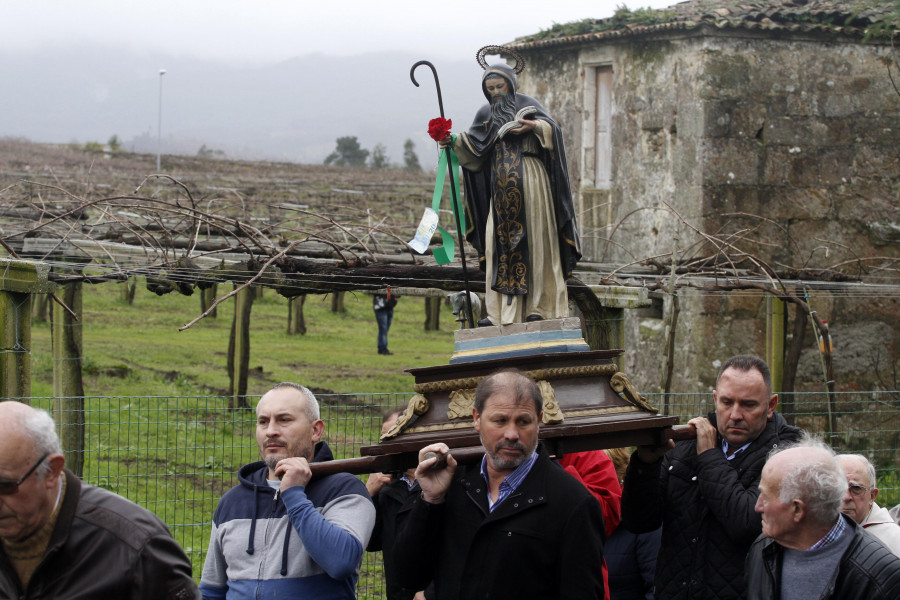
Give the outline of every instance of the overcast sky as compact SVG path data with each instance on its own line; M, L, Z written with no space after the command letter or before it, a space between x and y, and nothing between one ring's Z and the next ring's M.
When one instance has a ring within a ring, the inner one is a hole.
M675 4L678 0L490 0L95 0L0 0L0 50L19 50L65 46L75 42L123 44L146 53L180 54L235 63L276 61L307 54L354 55L371 51L398 50L420 52L424 58L459 58L472 54L483 45L498 44L570 21L611 16L619 4L634 10L642 7L661 8Z

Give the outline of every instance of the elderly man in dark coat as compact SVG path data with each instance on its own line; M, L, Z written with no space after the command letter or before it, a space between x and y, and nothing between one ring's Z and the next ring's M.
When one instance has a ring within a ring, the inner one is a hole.
M200 594L193 579L190 561L171 535L166 525L153 513L107 490L87 485L65 467L65 459L53 420L47 412L15 401L2 401L0 405L0 598L26 600L48 599L199 600Z
M805 440L800 444L772 455L763 470L756 510L762 514L762 533L752 546L745 560L749 600L895 600L900 597L900 560L882 542L840 511L848 484L830 448L817 440Z

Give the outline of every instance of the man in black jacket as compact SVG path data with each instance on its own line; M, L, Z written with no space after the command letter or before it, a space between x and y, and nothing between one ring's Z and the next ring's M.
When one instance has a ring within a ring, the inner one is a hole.
M752 546L747 557L747 581L750 600L829 600L895 600L900 597L900 560L878 539L864 530L851 518L839 512L848 484L830 448L814 439L772 455L763 470L756 510L762 514L763 533Z
M622 504L622 524L632 533L646 533L663 526L660 554L657 561L655 597L660 600L677 599L703 599L737 600L745 597L744 561L747 551L761 530L761 519L754 509L759 492L757 488L768 451L800 438L801 430L788 424L775 410L778 395L771 393L771 376L766 362L753 355L740 355L728 359L721 367L714 392L715 412L688 421L696 428L696 439L658 448L641 446L632 456L624 480Z
M109 491L84 484L67 469L53 421L48 413L14 401L0 402L0 567L0 598L36 599L41 598L112 598L126 600L187 600L201 597L191 575L191 564L162 521L149 511Z
M399 525L411 509L414 502L421 492L415 477L415 469L410 469L401 474L375 473L370 474L366 482L367 489L372 497L376 510L376 522L366 550L371 552L382 551L385 581L385 593L387 600L427 600L434 595L429 595L422 591L408 590L399 584L395 554L396 538ZM398 410L385 415L381 429L382 435L388 432L396 423L402 411Z
M423 491L400 527L396 549L402 585L415 590L434 580L435 597L441 600L467 600L486 597L495 600L599 600L605 598L601 568L603 527L601 506L583 484L552 462L537 440L542 410L542 396L536 383L519 371L502 371L486 378L477 386L473 411L474 425L486 452L482 462L460 469L445 443L431 444L420 451L416 477ZM434 468L437 457L425 457L430 451L447 456L447 468Z

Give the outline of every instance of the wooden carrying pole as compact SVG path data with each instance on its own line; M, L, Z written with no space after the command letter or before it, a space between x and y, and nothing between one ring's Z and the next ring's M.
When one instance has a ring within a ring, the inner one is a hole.
M318 478L338 473L364 474L378 472L403 472L418 465L418 452L402 452L398 453L312 463L311 467L313 478ZM452 448L451 453L459 464L469 464L481 460L484 454L484 449L480 446L469 446L471 447ZM695 439L696 431L693 425L677 425L664 430L665 438L677 441Z

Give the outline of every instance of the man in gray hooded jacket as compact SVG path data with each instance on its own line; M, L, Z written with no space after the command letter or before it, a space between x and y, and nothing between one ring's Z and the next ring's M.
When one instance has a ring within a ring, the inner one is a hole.
M321 439L325 425L319 417L319 407L314 395L305 387L290 383L280 383L265 394L258 403L256 435L262 461L243 466L239 472L240 483L223 496L214 514L211 538L200 587L204 599L245 598L303 598L356 599L355 588L363 553L375 523L375 508L363 482L349 473L340 473L313 480L309 463L333 459L331 451Z

